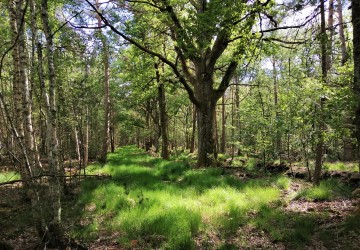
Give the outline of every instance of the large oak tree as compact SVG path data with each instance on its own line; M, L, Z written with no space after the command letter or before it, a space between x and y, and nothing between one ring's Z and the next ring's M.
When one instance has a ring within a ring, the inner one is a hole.
M147 22L143 20L142 24L148 26L147 28L153 30L161 30L170 37L176 56L172 58L150 49L146 44L146 40L140 39L133 35L128 35L123 26L117 24L104 12L99 11L91 1L85 0L101 17L104 25L108 27L123 38L145 52L157 57L171 68L178 79L187 92L190 99L196 107L198 127L198 166L207 166L211 165L216 154L214 135L214 117L216 104L228 87L234 73L239 65L245 66L248 61L253 57L265 33L284 27L278 27L271 11L275 1L269 0L240 1L202 0L185 1L181 0L174 1L164 0L124 1L121 6L131 11L141 11L145 13L151 13L156 22ZM157 27L151 25L156 23Z

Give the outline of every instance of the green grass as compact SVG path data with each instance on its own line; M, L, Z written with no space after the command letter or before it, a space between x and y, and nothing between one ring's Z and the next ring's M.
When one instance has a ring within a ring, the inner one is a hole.
M283 176L281 176L277 179L276 184L280 189L284 189L285 190L290 188L291 183L291 179L287 177Z
M19 180L20 178L20 174L16 172L12 171L7 171L9 172L0 172L0 183L5 182L11 181L14 180Z
M319 186L314 186L308 187L302 190L298 193L297 198L303 198L307 200L314 201L321 201L332 200L338 197L350 197L351 195L351 188L342 183L338 180L332 179L330 179L328 180L321 181Z
M337 162L328 162L324 163L324 170L335 171L354 171L352 172L358 171L358 167L356 163L341 162L339 161Z
M128 248L151 249L197 249L195 242L210 235L217 235L222 239L237 237L241 233L241 227L250 224L261 230L265 231L273 241L284 241L292 246L301 245L309 240L314 230L313 218L311 216L303 217L299 215L285 214L279 209L282 204L281 190L290 188L291 179L281 176L267 176L260 178L246 181L237 179L233 176L224 174L221 168L192 169L188 161L173 160L169 161L151 157L142 151L134 147L123 147L108 156L108 162L105 166L97 165L89 166L88 172L110 174L113 178L106 180L97 180L89 179L82 182L82 191L75 206L71 211L78 221L72 229L72 235L77 238L92 242L100 234L113 235L116 231L118 244ZM218 241L218 245L207 246L205 242L204 248L219 249L236 248L235 244Z
M287 242L288 246L292 248L296 248L302 246L308 242L315 228L315 217L311 215L289 214L285 213L278 209L274 209L267 206L263 206L260 210L256 217L254 217L251 223L259 228L269 233L270 238L273 242L282 241Z

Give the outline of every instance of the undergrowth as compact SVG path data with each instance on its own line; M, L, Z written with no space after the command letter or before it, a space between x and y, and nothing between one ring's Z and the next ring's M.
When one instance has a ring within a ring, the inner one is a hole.
M89 167L89 171L95 173L111 174L112 178L108 180L85 180L82 184L82 191L76 205L72 210L78 221L72 231L74 237L90 241L95 240L99 234L117 235L117 243L123 247L131 249L197 249L201 243L206 235L217 235L221 238L237 237L242 226L251 225L266 232L272 241L285 241L292 246L301 245L309 239L314 230L314 221L311 216L303 217L299 215L287 215L281 212L280 207L282 205L281 190L290 188L291 179L280 176L270 176L246 181L238 179L231 175L224 174L223 170L218 168L198 169L192 169L188 161L176 160L167 161L151 157L144 152L134 147L129 146L118 149L115 153L108 155L108 163L103 166L98 165ZM211 249L223 249L227 245L220 241L212 244Z

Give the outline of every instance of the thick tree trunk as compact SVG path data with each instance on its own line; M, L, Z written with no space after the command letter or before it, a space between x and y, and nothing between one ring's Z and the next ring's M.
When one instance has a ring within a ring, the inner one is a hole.
M216 159L216 148L214 134L214 117L216 105L216 102L212 102L206 103L197 107L197 113L198 135L198 161L197 163L198 167L207 167L212 165Z
M63 173L60 167L59 160L59 146L57 134L57 113L55 89L56 89L56 73L55 69L53 48L54 48L51 28L49 24L48 5L48 0L41 0L41 17L46 39L47 63L49 84L48 91L48 95L45 87L45 83L42 72L39 72L44 100L46 104L47 114L47 144L48 152L49 170L54 177L51 177L49 181L50 191L49 197L50 201L49 216L50 221L47 221L44 229L43 240L45 242L49 242L49 244L60 249L64 249L64 234L62 226L61 212L62 210L61 206L62 182L57 176ZM42 59L43 61L42 55L39 53L39 64ZM40 52L41 53L41 46L39 46ZM39 68L43 66L40 63Z
M25 136L24 126L22 114L24 97L23 99L21 76L20 48L18 41L23 38L23 30L20 26L21 21L19 18L21 17L22 13L21 1L17 0L18 1L10 1L9 6L8 4L10 15L10 23L12 34L12 39L14 42L17 41L12 51L13 65L13 104L13 118L14 124L19 140L23 141ZM23 157L21 157L21 149L19 145L15 149L19 162L15 161L19 164L20 175L22 180L26 180L30 175L29 169L26 169Z
M166 108L165 91L164 84L160 83L159 82L158 91L159 108L160 114L160 121L161 131L162 143L161 154L162 158L167 160L169 159L168 140L168 132L167 134L168 128L168 121L166 112Z
M357 140L358 154L357 153L359 164L359 172L360 170L360 1L356 0L352 0L352 11L353 33L353 40L354 72L354 77L353 88L355 99L356 97L355 117L354 121L355 125L355 135Z

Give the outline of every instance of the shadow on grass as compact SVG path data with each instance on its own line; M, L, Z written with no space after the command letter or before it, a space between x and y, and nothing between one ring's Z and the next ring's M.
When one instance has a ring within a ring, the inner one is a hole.
M204 235L214 233L221 236L224 242L241 234L238 229L244 225L250 224L261 230L267 232L271 241L275 242L280 241L292 247L303 246L309 241L314 231L314 225L315 217L311 215L285 214L279 209L282 204L279 187L287 185L279 185L279 176L265 178L254 180L242 181L223 173L221 169L212 168L206 169L191 169L188 163L177 161L165 161L161 159L151 157L135 147L123 147L108 156L108 164L96 170L112 175L112 180L85 180L82 184L82 191L78 199L76 206L68 209L68 216L74 218L77 222L72 231L74 237L88 241L93 241L101 234L113 235L117 232L116 241L124 248L152 249L156 248L169 249L193 249L202 248L202 239ZM220 245L213 244L210 249L222 248Z

